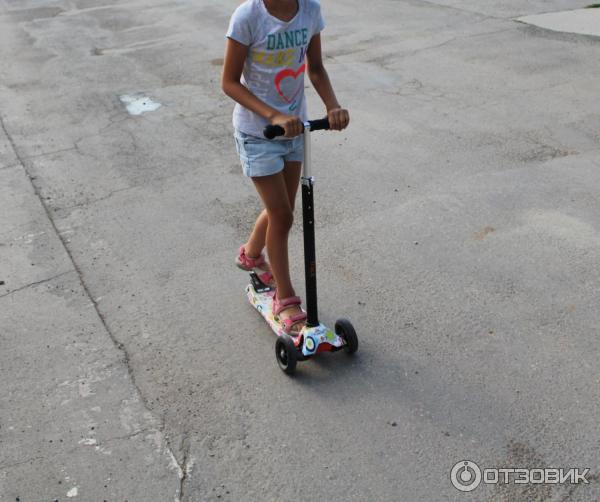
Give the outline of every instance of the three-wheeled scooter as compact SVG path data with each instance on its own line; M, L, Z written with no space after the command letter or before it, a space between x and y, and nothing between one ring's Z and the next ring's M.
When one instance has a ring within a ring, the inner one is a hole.
M275 318L272 311L272 300L275 290L262 282L255 272L250 273L251 282L246 289L248 299L263 317L277 336L275 347L275 355L280 368L287 374L293 374L298 361L304 361L321 352L333 352L344 349L350 355L358 350L358 340L355 330L349 320L341 318L337 320L333 331L320 323L318 318L314 218L314 205L313 190L315 182L311 170L311 150L310 136L312 131L329 129L328 119L305 121L303 134L304 144L304 159L301 177L306 295L306 307L307 319L305 325L298 335L294 336L285 333L280 324ZM283 127L270 125L263 131L268 140L285 134Z

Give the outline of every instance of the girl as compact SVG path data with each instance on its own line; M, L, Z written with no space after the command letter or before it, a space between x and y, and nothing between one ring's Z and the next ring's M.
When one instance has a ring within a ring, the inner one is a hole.
M302 124L307 118L304 90L304 73L308 73L309 78L325 105L331 129L342 130L349 124L349 113L339 105L322 61L320 33L324 25L318 0L246 0L234 12L228 29L222 81L222 90L236 102L233 115L234 135L244 174L251 178L265 207L257 219L253 230L247 242L241 246L236 262L241 269L257 271L263 281L277 287L273 299L273 314L286 332L295 336L302 328L307 317L301 308L301 300L296 295L290 279L288 256L288 235L292 225L295 199L300 177L303 155ZM262 131L267 124L280 125L285 131L284 137L271 141L264 139ZM266 244L270 265L266 263L263 250Z

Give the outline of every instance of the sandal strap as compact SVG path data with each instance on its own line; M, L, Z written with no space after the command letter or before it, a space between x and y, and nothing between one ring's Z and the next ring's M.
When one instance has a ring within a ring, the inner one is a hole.
M308 318L306 312L302 312L292 316L289 318L284 319L280 321L283 326L284 330L289 335L292 331L293 326L299 322L304 321Z
M263 273L259 275L258 274L259 279L265 284L267 285L270 284L273 279L273 276L271 272L267 271Z
M254 258L248 257L246 254L243 244L240 248L239 255L240 262L247 268L254 268L259 267L264 264L265 260L265 256L262 252L258 257Z
M294 324L300 321L303 321L307 319L307 315L306 312L301 312L299 313L294 315L289 318L285 319L285 321L291 321L293 325Z
M273 314L277 315L282 311L291 306L297 305L301 305L301 299L297 296L280 299L276 297L273 298L273 306L272 308Z

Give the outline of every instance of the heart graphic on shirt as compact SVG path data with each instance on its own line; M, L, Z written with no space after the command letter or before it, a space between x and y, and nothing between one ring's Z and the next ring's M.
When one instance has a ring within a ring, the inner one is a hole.
M291 78L295 80L304 73L305 69L305 63L296 71L288 68L281 71L276 75L274 81L276 89L280 96L288 103L292 103L294 100L302 90L303 87L301 83L298 87L291 97L287 95L281 87L282 81L287 78Z

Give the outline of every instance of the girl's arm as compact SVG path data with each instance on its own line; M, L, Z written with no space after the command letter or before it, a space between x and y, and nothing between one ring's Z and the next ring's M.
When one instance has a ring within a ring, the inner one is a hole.
M258 98L244 86L241 84L240 79L246 59L248 55L248 47L228 37L227 41L221 85L223 92L241 105L266 119L273 125L279 125L284 128L286 137L293 137L302 133L302 123L298 117L285 115L274 109Z
M333 89L327 72L322 61L322 56L320 34L312 36L307 51L308 75L315 89L321 98L326 107L331 129L337 130L341 130L347 127L349 123L349 116L348 111L342 108L338 102Z

